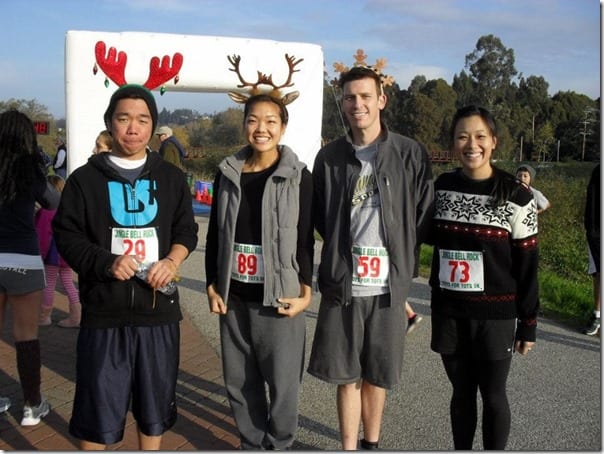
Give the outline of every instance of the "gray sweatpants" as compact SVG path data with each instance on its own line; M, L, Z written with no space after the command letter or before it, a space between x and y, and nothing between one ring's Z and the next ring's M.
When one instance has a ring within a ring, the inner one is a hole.
M220 317L220 326L223 372L228 398L240 435L242 449L261 449L265 448L284 449L292 446L298 423L298 394L303 372L305 349L305 313L300 314L293 319L277 314L276 308L264 307L259 303L241 302L233 298L229 301L227 314Z

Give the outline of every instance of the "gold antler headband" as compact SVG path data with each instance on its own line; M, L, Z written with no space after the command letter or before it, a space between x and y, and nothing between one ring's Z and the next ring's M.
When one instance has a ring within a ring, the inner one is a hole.
M377 59L375 65L368 65L366 61L367 56L362 49L357 49L357 53L353 56L355 60L353 67L362 67L373 70L380 78L383 87L390 86L395 82L394 77L384 74L382 71L386 64L386 58L381 58ZM351 69L340 62L335 62L333 65L335 71L341 74L350 70ZM331 85L337 86L339 81L339 77L331 81Z

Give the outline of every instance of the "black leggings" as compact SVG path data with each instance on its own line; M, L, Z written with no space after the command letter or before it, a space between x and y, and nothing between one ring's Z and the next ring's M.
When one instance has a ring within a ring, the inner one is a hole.
M453 387L453 392L450 405L451 422L455 449L460 450L471 450L477 423L477 390L480 389L483 403L483 412L482 425L484 450L504 450L508 439L511 421L511 415L506 393L506 385L511 363L511 357L501 360L480 360L454 355L441 355L446 372Z

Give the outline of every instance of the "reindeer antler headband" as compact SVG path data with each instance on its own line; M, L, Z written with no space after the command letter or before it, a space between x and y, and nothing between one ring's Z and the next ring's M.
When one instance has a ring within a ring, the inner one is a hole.
M353 67L362 67L373 70L380 78L383 87L390 86L395 82L394 77L384 74L382 71L386 64L386 58L381 58L377 59L375 65L368 65L366 61L367 56L362 49L357 49L357 53L353 56L355 60ZM333 65L335 71L341 74L350 70L351 69L340 62L335 62ZM331 81L331 85L337 86L339 82L339 78L336 78Z
M105 82L105 87L109 86L108 77L120 87L127 84L125 77L125 71L127 60L127 55L124 51L117 52L116 48L110 47L107 55L106 51L106 44L102 41L98 41L95 46L95 53L96 61L92 72L96 75L99 66L106 75ZM172 56L172 65L170 65L170 57L166 55L162 59L160 65L160 58L156 56L152 57L150 61L150 67L148 80L142 85L151 91L173 78L176 85L180 79L178 75L183 63L183 55L177 52ZM165 85L160 88L160 94L163 95L165 91Z
M273 88L267 93L273 97L281 100L285 106L289 104L299 97L299 92L295 91L282 95L281 88L291 87L295 84L292 81L293 73L300 71L294 68L304 59L299 59L296 61L294 56L284 55L288 65L289 71L287 80L282 85L275 85L272 79L272 74L267 75L257 70L257 80L255 83L247 82L240 73L240 64L241 58L239 55L227 56L227 58L233 67L228 69L237 74L241 84L237 85L238 88L251 87L248 95L236 92L227 92L231 99L238 103L245 103L250 97L261 93L260 85L266 85Z

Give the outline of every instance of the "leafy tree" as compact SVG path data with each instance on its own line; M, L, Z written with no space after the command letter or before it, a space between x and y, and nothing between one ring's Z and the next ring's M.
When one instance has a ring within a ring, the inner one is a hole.
M525 145L524 155L527 156L534 154L538 157L542 155L543 149L536 150L536 131L540 128L544 127L548 120L551 106L551 99L548 94L548 89L549 85L542 76L530 76L527 78L520 78L518 89L516 90L514 99L509 101L512 106L512 111L509 120L510 128L515 131L515 136L519 138L522 137ZM554 131L552 129L552 140ZM545 128L551 127L551 124Z
M554 160L555 156L553 152L553 146L555 142L554 130L550 122L546 122L536 130L533 150L534 150L533 160L540 161L550 161Z
M397 83L395 83L391 86L385 87L384 92L387 98L386 106L382 112L381 118L390 129L397 132L401 131L402 125L402 119L400 114L402 101L399 95L401 91Z
M341 136L345 133L347 128L345 119L341 111L341 94L339 88L335 87L325 79L323 90L323 103L322 126L322 139L326 142L331 141Z
M423 75L416 75L412 80L408 88L408 92L411 96L412 95L419 93L422 88L426 85L427 81L426 77Z
M479 38L476 44L476 49L465 57L465 66L469 69L472 80L479 99L485 107L491 110L499 100L505 99L506 90L510 87L513 78L517 73L514 65L515 61L513 49L508 49L504 46L499 38L491 34Z
M16 99L12 98L7 101L0 101L0 113L10 109L15 109L27 115L33 121L49 121L50 130L48 135L40 135L37 137L38 143L44 150L52 156L56 153L56 147L54 143L54 139L58 134L58 128L61 127L63 132L65 129L64 121L62 125L56 123L53 117L48 112L48 108L34 99L27 100L25 99Z
M412 96L406 106L405 112L402 115L406 130L405 134L424 144L429 151L436 151L441 149L440 145L437 141L440 130L440 124L438 104L423 93L418 93Z
M227 146L232 146L241 144L243 141L242 133L243 117L243 111L239 108L230 108L225 111L219 113L213 116L212 127L208 135L208 144Z
M211 130L212 126L212 117L203 117L196 121L191 128L190 131L189 144L193 147L201 148L205 145L209 144L209 134Z
M0 111L5 111L11 109L16 109L25 114L34 121L46 121L52 118L48 111L47 107L39 103L34 99L29 100L12 98L7 101L0 101Z
M513 160L517 152L517 146L515 141L506 122L498 121L497 120L498 138L498 142L496 150L494 156L495 159L500 160L509 161Z
M475 94L474 85L470 76L463 70L462 70L459 75L454 75L453 80L452 87L457 95L457 99L456 108L460 108L468 105L478 103Z
M593 131L600 129L598 104L585 95L580 94L570 91L556 93L552 98L551 109L549 113L549 120L555 128L555 137L560 140L560 158L566 160L570 159L581 160L583 152L583 137L581 133L585 133L586 149L585 156L599 156L599 143L593 143L592 139L600 136Z
M437 79L426 82L421 90L422 93L435 102L437 110L436 112L437 120L438 134L434 138L435 143L434 145L436 149L444 150L448 149L448 142L449 128L456 109L457 95L451 86L448 85L444 79Z

